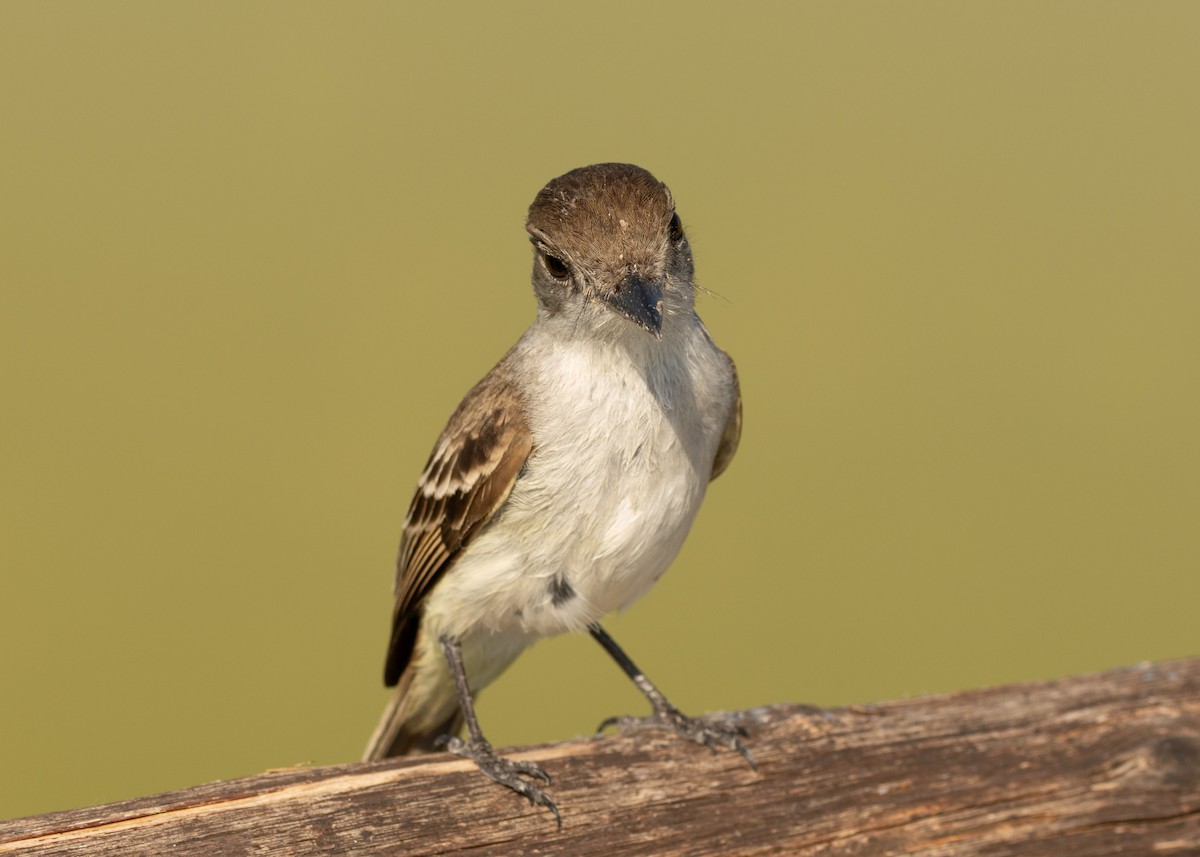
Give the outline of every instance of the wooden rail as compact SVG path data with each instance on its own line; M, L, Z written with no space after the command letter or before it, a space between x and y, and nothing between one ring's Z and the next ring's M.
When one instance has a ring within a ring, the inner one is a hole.
M524 749L512 755L538 761L554 776L552 791L565 820L559 831L548 813L487 782L469 763L445 755L271 773L108 805L0 823L0 855L427 855L778 855L1200 855L1200 659L1144 665L1087 676L826 711L784 704L739 713L760 768L755 774L736 753L709 751L650 730Z

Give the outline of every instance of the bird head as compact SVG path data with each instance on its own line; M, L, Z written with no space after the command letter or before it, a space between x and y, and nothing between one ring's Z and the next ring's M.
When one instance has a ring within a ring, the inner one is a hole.
M630 164L607 163L578 168L550 181L537 195L530 207L526 227L534 248L533 285L543 314L574 314L575 324L610 329L614 321L623 327L632 324L661 340L670 314L691 309L694 300L693 265L690 250L669 189L646 170Z

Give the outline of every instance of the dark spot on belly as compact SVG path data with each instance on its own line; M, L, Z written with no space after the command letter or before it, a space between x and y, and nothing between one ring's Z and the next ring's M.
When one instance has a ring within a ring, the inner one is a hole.
M553 607L559 607L576 596L576 592L564 575L557 575L550 581L549 592Z

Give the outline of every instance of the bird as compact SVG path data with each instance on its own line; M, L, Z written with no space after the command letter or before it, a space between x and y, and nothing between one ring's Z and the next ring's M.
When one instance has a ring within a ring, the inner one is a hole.
M406 515L397 563L391 631L383 678L395 690L365 751L365 760L443 749L472 760L486 776L551 812L561 828L561 814L545 788L551 777L538 764L501 757L484 737L473 699L538 638L586 631L609 653L652 704L651 716L608 718L599 728L654 726L708 747L733 749L755 766L741 727L720 718L687 718L658 690L601 626L600 619L637 601L661 576L682 547L710 481L725 471L739 444L742 421L740 385L734 361L716 345L696 311L693 255L670 189L641 166L603 162L575 169L550 181L534 196L525 225L533 250L532 284L538 311L530 328L458 405L432 450ZM465 722L468 738L457 737Z

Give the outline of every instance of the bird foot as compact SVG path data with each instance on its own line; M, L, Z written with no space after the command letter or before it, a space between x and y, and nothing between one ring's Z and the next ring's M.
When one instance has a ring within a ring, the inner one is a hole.
M529 780L536 780L546 785L551 784L551 778L541 767L531 762L510 759L497 755L489 742L465 742L457 737L449 737L444 743L448 752L473 761L481 771L493 781L514 791L528 799L532 805L545 807L553 814L560 830L562 826L562 818L555 803L540 786Z
M611 717L602 722L597 731L601 732L614 725L623 730L639 728L650 728L670 731L685 739L707 747L715 754L719 745L739 753L756 772L757 766L752 754L741 740L749 735L744 728L722 717L688 717L668 703L660 707L656 706L655 714L644 717L621 716Z

